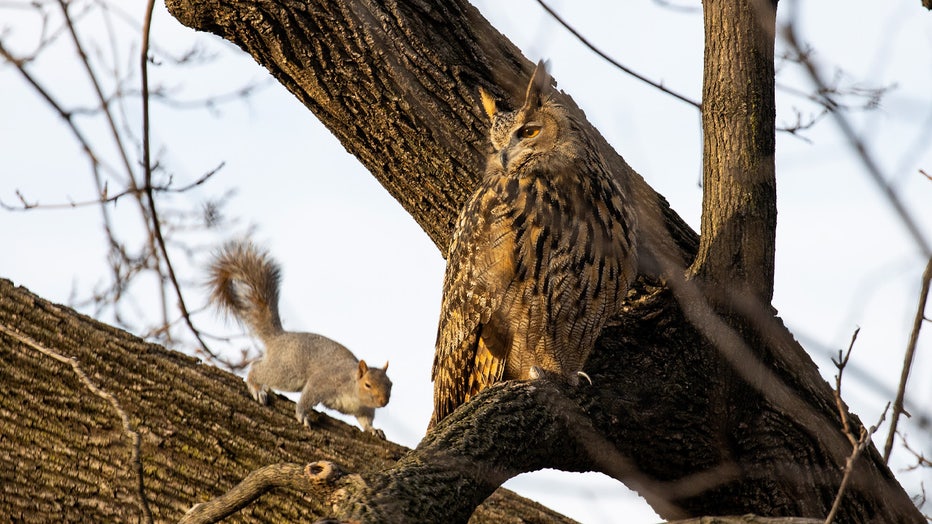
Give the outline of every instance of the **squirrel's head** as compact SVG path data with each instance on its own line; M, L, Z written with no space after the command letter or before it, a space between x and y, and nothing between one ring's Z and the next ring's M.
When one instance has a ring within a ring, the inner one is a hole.
M370 368L364 360L360 360L357 372L357 385L358 395L362 403L368 407L376 408L383 407L389 402L391 393L392 383L386 373L388 366L388 362L381 368Z

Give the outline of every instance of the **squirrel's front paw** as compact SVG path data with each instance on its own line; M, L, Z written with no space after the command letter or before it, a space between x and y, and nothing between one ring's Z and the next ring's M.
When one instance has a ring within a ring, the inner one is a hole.
M259 403L264 406L268 405L269 401L268 400L268 392L264 390L256 390L253 395L254 399Z

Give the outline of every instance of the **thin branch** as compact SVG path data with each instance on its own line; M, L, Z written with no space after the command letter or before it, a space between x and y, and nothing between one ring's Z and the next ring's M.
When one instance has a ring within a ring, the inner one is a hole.
M142 119L143 123L142 141L143 147L143 164L145 175L145 193L148 201L154 235L163 258L167 272L178 301L178 306L187 326L200 345L202 350L212 358L217 358L216 354L212 352L202 338L198 330L194 325L184 300L180 285L178 281L161 231L160 220L157 212L152 181L152 171L150 149L148 89L148 64L149 38L154 7L154 0L148 0L147 4L142 33L141 58Z
M104 194L106 190L106 183L101 180L101 169L111 170L108 166L101 161L94 152L90 142L77 126L73 118L74 112L65 110L45 87L26 70L24 61L17 59L0 42L0 54L9 62L13 64L26 81L49 105L64 121L88 158L98 194ZM107 207L102 205L101 209L103 224L107 239L113 253L119 243L116 239L112 225L112 221ZM119 271L114 266L113 271L115 280L119 278ZM20 196L21 203L27 204L24 198Z
M182 110L205 108L213 109L220 105L230 102L247 98L258 92L260 90L272 86L275 79L269 78L254 81L238 89L217 95L196 99L184 100L176 99L165 88L158 88L155 90L150 90L150 98L172 108ZM131 95L138 94L128 90L126 94Z
M863 450L867 448L871 441L870 437L875 433L879 426L885 419L887 411L891 405L887 403L876 425L866 430L863 426L860 429L860 435L853 446L852 453L847 459L844 474L831 509L823 524L831 524L839 511L842 499L854 469L855 462ZM853 439L853 434L847 433L849 439Z
M28 202L19 190L14 191L22 206L14 206L7 204L0 200L0 207L9 211L25 211L37 209L52 209L75 208L87 206L113 203L128 195L139 196L144 191L137 189L127 189L115 195L109 195L105 185L99 199L80 201L72 201L67 203L43 204L36 202ZM182 193L201 185L223 168L225 163L221 162L218 166L204 174L200 178L188 185L178 188L171 188L171 181L165 185L151 187L154 192L163 193Z
M58 4L73 44L90 82L94 89L102 112L105 119L126 172L127 184L133 191L138 191L135 176L129 158L124 140L117 127L112 110L95 73L91 65L87 54L75 27L74 19L69 10L69 5L63 0L58 0ZM110 225L107 205L100 205L104 217L107 236L110 248L111 259L111 266L114 276L115 286L118 292L114 300L114 304L118 301L124 285L120 279L118 260L127 261L122 245L116 238ZM143 224L147 229L150 219L148 211L142 199L136 198ZM158 252L153 242L151 231L147 238L149 251L156 259L156 268L158 264ZM103 194L106 188L106 184L101 182L99 172L95 169L95 183L99 194ZM162 303L163 310L167 307Z
M831 508L823 524L832 524L841 506L841 502L853 471L855 462L861 453L870 443L870 438L884 420L890 404L886 405L877 424L869 429L862 426L859 429L859 436L855 437L851 429L847 412L841 397L841 389L843 373L847 365L860 328L857 328L853 333L848 350L843 354L840 349L838 361L832 360L839 372L835 375L836 385L834 396L839 414L841 418L843 433L852 445L852 451L847 459L843 476Z
M138 432L134 429L129 416L113 395L97 386L84 372L76 359L62 355L51 349L41 345L29 337L12 330L0 323L0 331L43 354L70 366L81 382L95 395L108 402L119 416L125 434L131 438L131 459L136 479L136 486L140 509L143 515L144 521L151 524L154 520L145 493L141 452L141 438Z
M841 395L842 376L845 368L847 365L856 340L860 330L859 326L853 333L848 349L843 355L840 349L837 362L833 358L833 362L838 370L838 374L835 376L836 382L836 388L834 392L834 396L839 414L841 418L843 431L848 439L853 445L857 445L857 440L851 433L847 415L847 411L844 407Z
M660 83L653 81L623 65L599 49L563 19L542 0L536 0L539 5L552 17L579 40L583 44L599 56L617 68L635 78L670 95L679 100L691 105L701 111L701 104L664 86Z
M77 53L97 96L116 146L127 174L129 184L134 190L138 190L129 157L118 130L105 95L95 73L91 67L89 59L79 38L68 10L68 6L64 0L58 0L62 13ZM140 201L140 205L145 215L145 210Z
M830 111L842 133L851 145L865 167L871 179L875 182L890 205L895 211L925 257L932 256L932 248L920 229L915 219L907 209L895 191L888 183L879 166L867 149L866 145L842 112L838 111ZM829 107L837 107L836 103L829 95L831 89L823 79L820 72L810 57L805 54L796 34L795 24L790 23L783 26L783 35L787 42L801 57L800 61L815 85L823 104Z
M5 47L0 40L0 55L15 67L28 84L32 86L38 95L42 97L58 114L66 123L73 134L80 144L85 153L95 167L102 165L99 159L94 154L89 141L77 127L72 118L74 113L65 109L25 68L26 61L14 57Z
M925 317L925 312L932 279L932 257L930 257L923 274L919 299L912 329L907 346L899 384L891 418L891 424L885 444L883 457L885 464L889 461L900 415L904 412L904 401L906 386L914 359L920 331Z

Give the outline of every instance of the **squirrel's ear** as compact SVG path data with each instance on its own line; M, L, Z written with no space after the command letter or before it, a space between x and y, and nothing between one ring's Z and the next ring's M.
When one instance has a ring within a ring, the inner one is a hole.
M358 378L361 378L367 373L369 369L365 361L360 359L358 367Z
M387 371L389 363L387 360L386 362L382 369L383 371Z

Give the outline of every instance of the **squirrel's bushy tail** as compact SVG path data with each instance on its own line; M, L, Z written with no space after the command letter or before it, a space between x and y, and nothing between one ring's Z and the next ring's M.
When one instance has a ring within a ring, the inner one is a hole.
M217 252L209 268L210 300L223 312L231 315L248 326L254 335L264 338L283 332L278 309L280 278L280 267L267 251L260 249L249 241L234 241L226 244Z

